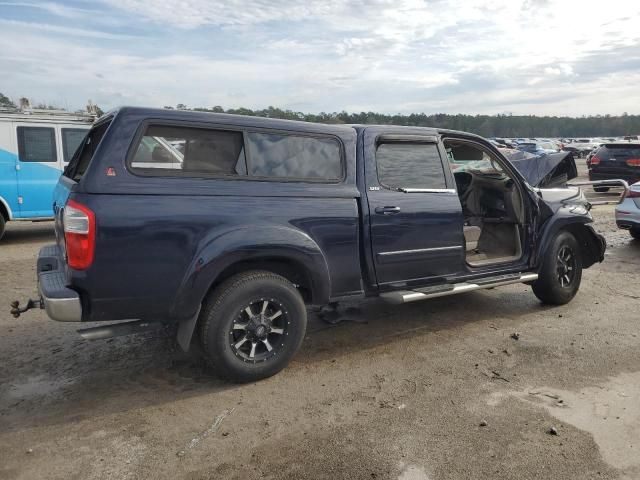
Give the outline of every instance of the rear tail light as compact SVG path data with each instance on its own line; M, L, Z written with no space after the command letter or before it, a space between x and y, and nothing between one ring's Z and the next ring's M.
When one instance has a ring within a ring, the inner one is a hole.
M633 159L628 159L626 160L626 164L633 167L640 167L640 158L635 158Z
M592 165L599 165L601 161L598 156L594 156L590 159L589 164Z
M70 267L77 270L85 270L89 268L93 261L95 248L96 230L95 214L87 207L73 200L69 200L63 210L63 224L66 247L67 258L67 262Z

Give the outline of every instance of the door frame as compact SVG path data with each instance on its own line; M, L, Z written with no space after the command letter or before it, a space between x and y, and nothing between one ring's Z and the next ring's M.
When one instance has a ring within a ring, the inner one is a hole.
M521 239L522 253L520 259L507 263L499 263L473 267L464 260L468 274L461 276L459 280L476 278L492 274L519 272L528 267L530 255L533 249L535 227L535 223L538 211L538 206L533 197L533 192L522 175L504 155L494 146L481 137L460 132L448 131L442 131L439 139L448 165L449 163L444 142L448 139L461 141L476 147L489 155L496 157L499 164L515 183L519 191L522 203L523 215L522 231L523 235ZM446 166L453 177L453 172L450 165ZM457 191L454 179L454 187Z
M422 143L435 145L438 151L446 188L407 188L400 192L386 189L390 192L402 195L429 194L453 196L462 216L462 210L455 186L455 182L439 133L431 129L390 126L387 127L366 127L363 132L363 145L364 187L367 193L367 207L369 211L367 242L377 287L382 290L404 287L415 287L432 284L445 283L450 279L458 277L463 271L452 271L435 276L413 277L401 280L381 281L379 277L378 265L382 263L378 257L400 257L411 253L422 254L429 252L433 253L455 250L459 251L460 268L465 268L464 249L463 220L461 216L459 228L459 245L438 246L433 248L413 249L384 252L377 252L374 243L374 235L371 229L373 224L372 220L376 214L369 201L371 194L385 188L384 183L379 179L377 167L376 151L381 139L389 140L389 143Z

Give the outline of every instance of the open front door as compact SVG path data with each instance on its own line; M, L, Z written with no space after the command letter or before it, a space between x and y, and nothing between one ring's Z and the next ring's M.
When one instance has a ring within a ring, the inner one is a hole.
M370 212L370 234L374 262L378 284L383 288L392 284L405 284L418 285L438 282L464 271L463 220L462 209L447 164L443 164L437 136L396 134L377 128L370 128L365 131L365 146L367 193Z

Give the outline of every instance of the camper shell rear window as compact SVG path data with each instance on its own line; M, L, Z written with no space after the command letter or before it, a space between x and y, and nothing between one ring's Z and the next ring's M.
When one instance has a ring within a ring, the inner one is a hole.
M78 182L86 171L104 135L108 129L112 119L111 118L98 124L91 129L73 155L63 173L64 176Z

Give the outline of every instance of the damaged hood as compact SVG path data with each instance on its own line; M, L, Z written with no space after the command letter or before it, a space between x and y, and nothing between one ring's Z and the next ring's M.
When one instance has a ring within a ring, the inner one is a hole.
M544 154L536 155L521 151L509 149L499 149L503 154L525 178L529 184L535 187L544 188L560 187L565 186L567 181L577 177L577 169L572 152L562 152L550 154Z

